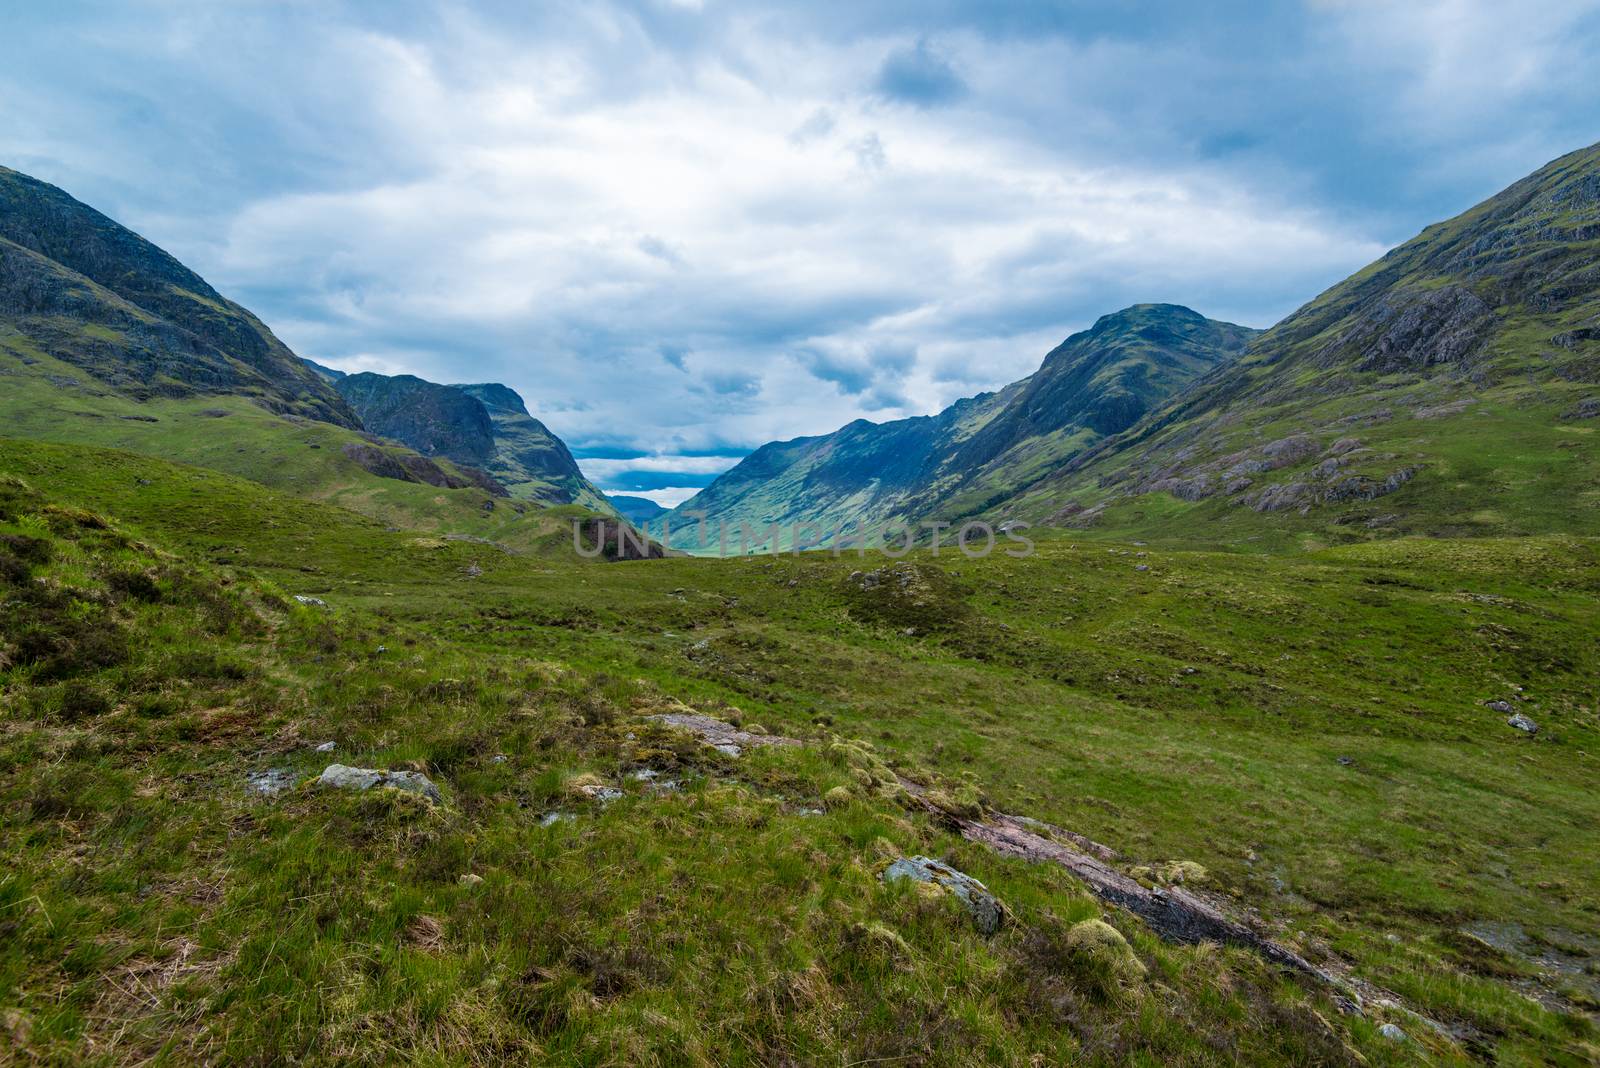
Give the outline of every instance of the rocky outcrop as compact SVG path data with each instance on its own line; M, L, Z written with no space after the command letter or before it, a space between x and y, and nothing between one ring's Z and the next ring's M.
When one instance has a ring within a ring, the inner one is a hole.
M1437 365L1463 362L1478 352L1495 326L1493 311L1485 301L1465 286L1452 285L1439 288L1398 291L1375 303L1362 318L1316 358L1323 365L1351 363L1357 371L1383 374L1421 370Z

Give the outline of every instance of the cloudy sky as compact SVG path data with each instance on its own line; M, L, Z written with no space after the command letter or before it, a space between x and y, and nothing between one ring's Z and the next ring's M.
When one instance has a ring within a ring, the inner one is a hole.
M954 399L1023 377L1063 336L1128 303L1163 300L1262 327L1429 222L1455 213L1557 155L1600 139L1600 0L1262 0L1258 4L1092 0L1009 4L994 0L822 0L801 5L692 0L501 2L175 0L94 4L57 0L0 9L0 162L56 183L164 246L265 319L298 353L344 369L408 372L439 381L501 380L518 389L605 488L677 502L764 441L937 410Z

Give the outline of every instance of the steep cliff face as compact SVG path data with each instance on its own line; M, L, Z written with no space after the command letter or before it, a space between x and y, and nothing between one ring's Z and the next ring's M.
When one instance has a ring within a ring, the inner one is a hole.
M362 372L339 379L334 385L370 432L402 442L425 456L442 456L461 464L483 468L495 454L494 428L486 407L478 400L454 388L431 383L409 375L389 376Z
M522 396L499 382L450 386L484 405L491 422L494 441L494 453L483 466L515 495L555 503L575 503L607 514L614 511L604 494L586 478L564 442L537 419L531 416Z
M163 250L55 187L0 166L0 326L9 348L25 355L29 349L63 361L113 389L136 398L225 393L246 396L272 411L355 427L356 417L329 385L302 362L251 313L226 298Z
M711 523L752 526L810 524L833 529L852 523L874 525L896 518L920 521L969 515L1033 482L1106 435L1121 431L1203 374L1237 356L1256 332L1248 328L1212 321L1185 307L1158 304L1134 306L1099 320L1091 329L1072 336L1047 355L1038 373L996 392L962 400L937 415L876 424L859 420L832 434L765 445L685 504L674 518L677 547L693 549L699 531L688 512L705 512Z

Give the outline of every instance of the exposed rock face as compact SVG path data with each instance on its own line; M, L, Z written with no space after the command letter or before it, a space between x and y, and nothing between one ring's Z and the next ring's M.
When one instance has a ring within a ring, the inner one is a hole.
M936 885L959 899L969 911L978 930L985 935L992 935L1000 929L1006 916L1006 910L999 900L979 881L964 873L925 856L896 859L882 874L883 881L888 882L904 879Z
M340 378L335 386L370 432L401 442L425 456L441 456L461 464L483 468L495 454L493 426L488 411L480 401L456 389L431 383L409 375L391 376L363 373Z
M521 395L501 383L455 385L451 387L483 404L492 424L493 454L484 464L486 470L519 497L555 504L576 503L605 514L614 510L603 494L584 476L566 444L537 419L530 415Z
M251 313L222 296L168 253L53 186L0 166L0 320L49 355L70 363L113 389L136 398L228 393L249 397L270 410L355 427L357 418L327 383L304 364Z
M1376 303L1362 319L1319 356L1322 363L1353 362L1356 370L1381 374L1420 370L1439 364L1458 363L1477 353L1495 325L1492 310L1479 296L1463 286L1455 285L1436 289L1397 292Z

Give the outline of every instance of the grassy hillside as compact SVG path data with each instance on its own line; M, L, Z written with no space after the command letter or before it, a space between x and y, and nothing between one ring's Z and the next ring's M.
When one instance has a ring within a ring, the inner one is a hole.
M1567 155L1456 218L1434 226L1319 297L1258 338L1239 362L1216 372L1125 433L1100 443L1055 475L994 509L994 514L1139 536L1332 543L1411 533L1496 536L1557 532L1596 533L1600 486L1600 452L1594 445L1600 397L1600 145Z
M0 842L0 1037L42 1061L687 1064L792 1063L1593 1063L1600 941L1595 794L1600 546L1585 539L1392 540L1280 558L1047 539L1031 559L919 553L903 562L832 555L598 565L423 537L222 475L93 449L0 442L0 643L0 804L9 833ZM1167 944L1057 868L996 856L888 787L887 766L944 797L951 811L1002 810L1045 819L1115 847L1119 866L1154 884L1176 875L1259 917L1276 938L1371 993L1360 1015L1341 1013L1333 992L1240 949ZM956 902L879 881L890 859L937 856L988 884L1010 911L999 933L984 938ZM726 755L644 718L681 705L811 743ZM426 772L443 792L438 806L392 789L352 795L308 783L332 762ZM1098 915L1120 930L1132 948L1073 930ZM289 788L265 797L248 777L276 770ZM1530 738L1489 700L1538 721Z
M212 469L309 499L332 502L389 524L420 532L480 537L520 547L533 547L568 524L568 512L499 496L500 491L476 485L471 474L442 459L428 461L403 448L327 422L273 414L243 396L130 399L0 328L0 410L7 433L19 438L122 449ZM402 468L420 461L447 484L430 485ZM373 474L387 462L399 478Z

